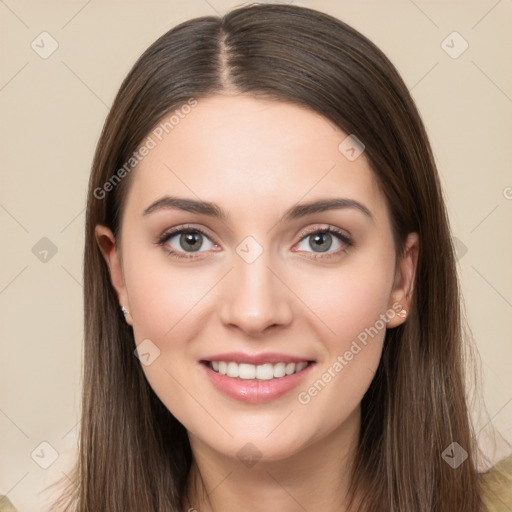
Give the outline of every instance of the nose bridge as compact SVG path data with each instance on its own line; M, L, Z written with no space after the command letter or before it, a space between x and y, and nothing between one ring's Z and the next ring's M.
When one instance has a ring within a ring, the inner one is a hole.
M291 320L292 313L289 294L286 287L275 275L276 271L272 267L269 251L263 251L255 260L247 259L242 251L235 255L234 268L228 280L228 290L224 297L221 316L224 323L234 325L251 334L257 334L274 325L287 325Z

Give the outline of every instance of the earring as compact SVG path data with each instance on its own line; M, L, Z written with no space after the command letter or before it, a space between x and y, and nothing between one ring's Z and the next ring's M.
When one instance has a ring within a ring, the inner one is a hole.
M397 313L398 316L402 318L405 318L407 314L407 310L403 309L401 311Z
M128 313L130 312L123 306L122 305L121 310L125 316Z

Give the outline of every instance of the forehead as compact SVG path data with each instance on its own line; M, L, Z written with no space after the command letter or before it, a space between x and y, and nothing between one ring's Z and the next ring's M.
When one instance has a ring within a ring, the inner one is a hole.
M173 123L169 123L172 113L165 116L149 134L151 148L134 169L126 206L142 212L149 204L165 194L182 195L216 202L240 213L244 211L248 216L256 214L261 215L268 209L283 211L296 202L335 197L348 197L363 202L378 216L385 210L384 200L364 154L352 161L338 148L348 135L324 117L310 110L290 103L257 99L245 95L225 96L220 95L197 100L197 105L180 116L173 116Z

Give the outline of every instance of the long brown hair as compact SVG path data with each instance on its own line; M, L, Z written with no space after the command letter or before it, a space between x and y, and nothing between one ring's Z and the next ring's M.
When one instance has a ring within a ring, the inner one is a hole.
M220 93L240 93L299 105L321 114L364 143L366 156L390 209L397 260L402 253L407 233L419 233L419 258L408 322L387 331L380 365L361 405L361 429L350 489L354 509L376 512L476 512L481 510L481 490L476 467L478 448L471 424L466 397L463 322L454 251L437 169L422 121L407 88L392 63L370 40L338 19L312 9L288 5L264 4L236 8L221 18L210 16L188 20L164 34L142 54L123 82L107 118L96 151L89 183L84 262L85 342L79 455L69 487L58 502L77 512L181 511L192 456L186 430L152 392L134 352L133 330L125 323L103 258L95 240L94 229L98 223L108 226L118 239L120 218L131 175L128 169L120 180L112 180L163 117L194 99ZM468 453L468 459L454 470L441 455L455 441Z

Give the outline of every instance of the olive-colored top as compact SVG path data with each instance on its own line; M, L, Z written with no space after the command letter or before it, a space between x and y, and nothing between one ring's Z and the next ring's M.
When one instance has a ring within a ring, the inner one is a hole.
M0 512L19 512L14 507L10 501L6 496L0 495Z
M486 512L508 512L512 511L512 455L497 463L491 470L486 473L482 473L481 477L484 491L483 496ZM6 496L0 495L0 512L18 512Z
M512 454L498 462L489 472L481 474L484 493L483 497L487 512L508 512L512 511Z

